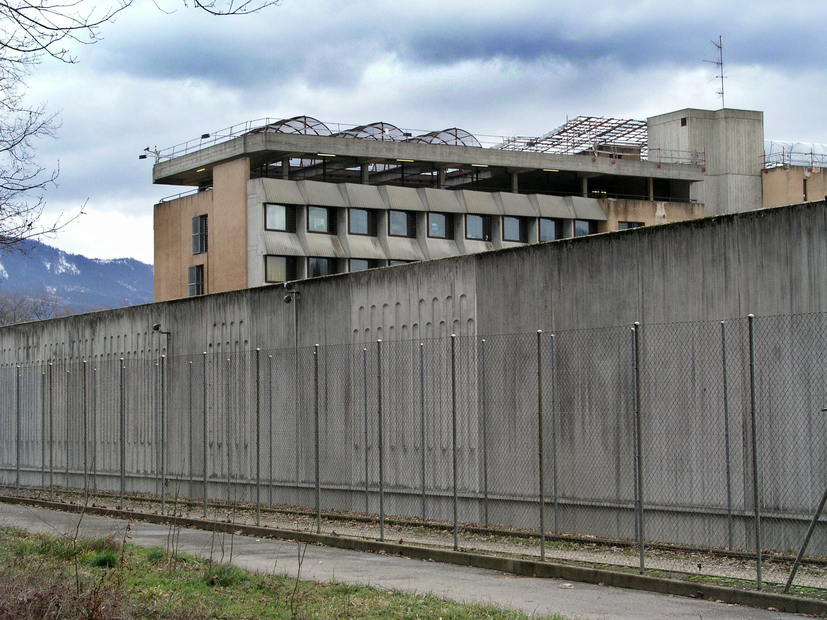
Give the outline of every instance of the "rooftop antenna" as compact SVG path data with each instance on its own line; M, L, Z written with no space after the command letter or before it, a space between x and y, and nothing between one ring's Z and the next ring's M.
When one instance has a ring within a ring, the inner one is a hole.
M711 41L718 51L718 60L703 60L706 62L717 65L719 71L719 75L715 76L716 79L720 79L720 90L716 93L721 97L722 103L722 109L725 108L724 89L724 82L725 76L724 72L723 51L722 38L719 34L719 38L717 42Z

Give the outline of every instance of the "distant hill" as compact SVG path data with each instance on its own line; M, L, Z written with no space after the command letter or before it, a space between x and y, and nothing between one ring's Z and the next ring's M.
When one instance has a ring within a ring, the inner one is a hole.
M131 258L107 260L87 258L81 255L71 254L35 241L24 254L18 252L0 255L0 293L17 293L27 295L41 295L46 292L61 299L76 311L80 312L153 302L153 266Z

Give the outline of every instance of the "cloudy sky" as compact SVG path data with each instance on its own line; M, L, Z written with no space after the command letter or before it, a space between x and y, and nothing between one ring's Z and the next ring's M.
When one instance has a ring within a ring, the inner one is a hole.
M454 0L403 2L396 0L287 0L256 15L217 18L187 7L179 0L135 0L135 4L102 30L99 44L74 48L79 63L68 65L45 59L29 79L29 98L60 114L58 139L37 142L42 166L60 165L59 187L47 191L49 216L74 213L85 203L85 213L48 244L99 259L129 256L152 263L152 204L181 190L151 184L151 160L137 159L145 146L164 148L249 120L309 115L326 122L355 125L384 120L403 128L430 130L458 126L480 136L541 135L577 115L641 118L686 107L721 108L717 66L703 61L718 59L711 41L723 36L727 107L764 110L766 138L827 144L827 46L821 44L827 24L827 2L689 1L678 3L647 0L559 2L550 0L511 0L507 3Z

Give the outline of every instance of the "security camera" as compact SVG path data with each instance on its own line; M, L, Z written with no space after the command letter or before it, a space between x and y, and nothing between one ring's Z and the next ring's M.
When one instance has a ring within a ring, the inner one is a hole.
M284 299L284 302L288 304L292 302L292 296L290 295L285 295L283 299Z
M293 291L295 288L295 284L292 282L286 282L284 285L285 290L289 291Z
M161 324L159 323L157 323L153 325L152 330L156 332L159 332L161 328Z

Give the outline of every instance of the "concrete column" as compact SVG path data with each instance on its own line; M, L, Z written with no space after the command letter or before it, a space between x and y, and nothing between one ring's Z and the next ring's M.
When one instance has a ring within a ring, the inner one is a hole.
M581 193L583 197L588 197L588 178L584 177L582 178L581 179Z
M289 180L290 164L290 159L291 158L287 157L282 159L282 179Z
M369 184L369 174L368 169L369 165L367 163L363 163L360 167L361 173L361 183L367 185Z
M514 193L519 193L518 178L518 173L511 173L511 192Z
M439 189L443 189L445 184L445 169L441 167L438 171L437 184L437 188Z
M649 179L648 177L648 189L649 199L650 201L654 201L654 179L650 177Z

